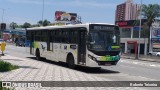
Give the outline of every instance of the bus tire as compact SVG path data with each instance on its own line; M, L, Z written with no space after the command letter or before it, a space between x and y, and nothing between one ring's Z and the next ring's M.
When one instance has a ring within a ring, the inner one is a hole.
M73 69L74 67L75 69L75 64L73 55L68 55L67 60L68 67Z
M40 60L41 56L40 58L40 53L39 49L36 49L36 59L39 60Z

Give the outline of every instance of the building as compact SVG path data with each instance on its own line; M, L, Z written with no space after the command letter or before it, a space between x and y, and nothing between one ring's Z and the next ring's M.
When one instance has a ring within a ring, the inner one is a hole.
M159 45L160 41L159 36L158 39L153 38L150 36L150 42L147 41L149 41L148 38L149 36L146 35L148 35L154 31L159 32L159 28L158 29L154 27L159 27L160 27L160 20L155 20L151 27L151 29L150 31L146 31L146 26L144 25L146 21L147 20L143 19L142 18L141 31L142 29L141 34L139 39L139 30L140 26L138 18L139 17L140 5L136 4L133 3L133 0L126 0L124 3L117 5L116 13L115 18L116 16L115 23L115 24L119 26L120 28L121 37L121 41L122 53L133 53L137 54L138 52L138 44L140 44L140 54L142 54L146 55L151 51L153 51L153 46L156 46L156 50L157 50L160 50L159 47L157 49L157 45ZM160 33L156 34L159 35L159 34ZM158 44L157 43L158 40Z
M133 0L125 0L127 1L121 4L117 5L115 19L117 21L133 20L137 20L138 18L138 12L140 8L140 5L136 4L133 3Z
M121 21L117 21L116 24L117 25L120 27L121 44L123 54L124 53L133 53L137 54L138 50L137 52L138 48L138 44L140 43L140 54L142 54L147 55L150 50L149 49L149 43L150 43L152 42L148 42L148 36L143 35L147 32L144 32L144 25L146 21L145 19L142 19L142 23L141 27L142 25L141 29L142 28L141 34L139 39L139 23L137 23L137 20L133 20ZM152 27L160 27L160 20L155 20L155 21L152 25ZM148 33L150 33L149 31ZM152 48L151 46L150 48ZM136 23L138 24L135 24ZM152 33L152 30L151 31Z

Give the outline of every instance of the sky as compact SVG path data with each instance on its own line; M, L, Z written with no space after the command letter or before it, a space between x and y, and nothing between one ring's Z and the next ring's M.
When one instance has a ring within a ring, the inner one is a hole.
M117 5L125 2L127 0L44 0L44 19L46 19L50 21L50 22L54 22L55 15L55 11L64 11L70 13L77 13L81 18L83 23L114 23L115 19L115 13L116 7ZM18 24L22 24L26 22L33 24L35 24L40 20L42 20L42 16L43 0L0 0L0 22L2 22L2 18L3 8L4 10L4 14L3 21L7 23L15 22ZM160 4L160 1L158 0L143 0L142 3L145 4ZM140 4L141 1L139 0L133 0L135 4Z

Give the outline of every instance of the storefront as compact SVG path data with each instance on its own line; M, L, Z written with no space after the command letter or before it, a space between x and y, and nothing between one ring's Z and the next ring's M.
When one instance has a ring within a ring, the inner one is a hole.
M146 56L148 49L148 39L142 36L141 37L140 39L139 36L139 28L138 24L139 25L136 20L131 20L127 21L120 21L115 23L120 27L121 39L122 54L123 53L128 53L137 54L138 52L138 44L140 44L140 54L145 54ZM145 21L146 20L142 20L142 25Z

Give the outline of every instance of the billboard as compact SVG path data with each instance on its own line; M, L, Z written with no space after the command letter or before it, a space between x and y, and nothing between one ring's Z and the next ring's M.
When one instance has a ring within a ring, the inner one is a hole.
M75 13L67 13L63 11L56 11L55 14L55 21L75 21L77 17L77 14Z
M160 52L160 27L155 27L157 28L153 28L152 30L152 34L151 37L152 35L151 39L152 47L153 52Z
M153 28L152 33L152 38L160 38L160 27L156 27L158 28Z

